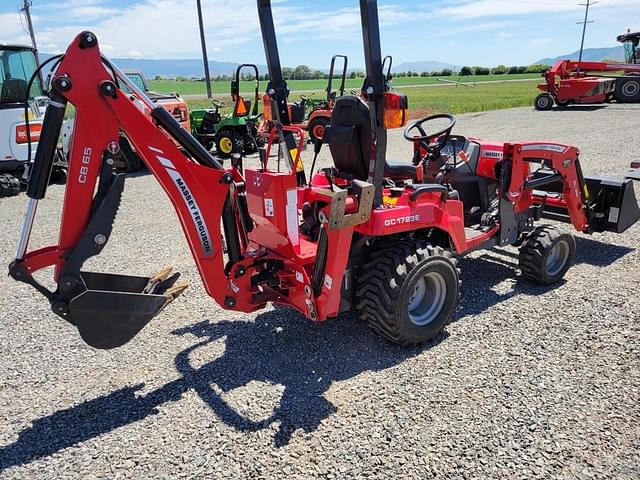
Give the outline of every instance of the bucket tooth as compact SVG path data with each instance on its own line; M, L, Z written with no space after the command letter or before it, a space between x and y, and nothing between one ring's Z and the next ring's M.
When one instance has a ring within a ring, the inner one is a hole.
M189 286L189 284L185 282L180 282L182 283L177 284L165 291L163 295L166 300L164 306L161 308L164 309L165 308L180 296Z
M175 285L169 289L164 293L164 296L171 299L171 301L172 301L178 298L185 290L189 288L189 284L185 282L181 282L181 283Z
M147 285L144 290L144 293L151 293L155 290L158 285L168 279L173 271L173 267L167 266L155 274L151 276Z

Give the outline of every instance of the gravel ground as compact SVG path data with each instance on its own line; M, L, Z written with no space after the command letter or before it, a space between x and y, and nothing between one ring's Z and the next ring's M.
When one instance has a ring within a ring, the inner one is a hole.
M76 332L49 312L46 302L30 288L0 276L0 314L3 324L0 334L0 478L431 478L600 478L631 479L640 477L640 336L637 322L640 310L639 226L622 235L579 236L577 264L555 288L533 287L519 279L514 249L476 253L462 261L462 301L455 321L437 341L419 348L403 349L382 341L356 319L346 316L316 326L285 309L269 310L251 316L224 312L205 294L170 204L150 177L130 178L112 241L90 268L132 274L150 274L166 264L174 264L193 287L127 346L106 353L83 346ZM585 172L623 174L640 144L640 106L609 106L605 108L572 108L566 111L534 112L529 108L460 116L457 132L498 140L552 139L580 146ZM0 264L7 265L12 258L26 201L24 196L1 200ZM40 208L35 240L43 246L54 238L63 188L53 186ZM390 134L390 157L409 159L410 149L397 131Z

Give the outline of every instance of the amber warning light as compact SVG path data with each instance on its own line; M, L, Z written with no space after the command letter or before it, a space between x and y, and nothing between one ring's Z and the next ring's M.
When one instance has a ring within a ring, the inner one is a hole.
M388 129L401 128L406 126L408 121L408 99L406 95L388 92L384 94L384 128Z

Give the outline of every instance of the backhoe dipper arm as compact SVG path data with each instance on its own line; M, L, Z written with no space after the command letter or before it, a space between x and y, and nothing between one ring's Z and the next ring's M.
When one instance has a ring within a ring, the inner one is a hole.
M175 283L177 276L164 272L153 278L132 277L87 273L80 270L85 260L100 253L109 238L124 186L124 176L112 173L113 158L119 154L120 132L124 133L167 194L174 206L207 291L220 305L247 312L255 310L250 292L237 292L225 270L242 259L237 223L238 214L232 207L234 186L239 179L205 151L165 110L158 108L133 86L129 84L164 132L117 86L118 69L110 65L106 68L100 55L96 36L85 31L74 39L55 74L51 98L42 132L43 140L39 144L28 190L30 201L16 259L10 267L10 273L15 279L31 284L47 297L56 313L78 327L84 339L96 348L112 348L125 343L178 294ZM66 188L58 244L29 252L28 246L38 201L44 197L51 164L67 101L76 107L75 127L70 149L68 182ZM31 277L37 270L54 266L57 291L48 291ZM226 240L229 261L223 255L222 232ZM187 154L179 150L168 135L181 144Z

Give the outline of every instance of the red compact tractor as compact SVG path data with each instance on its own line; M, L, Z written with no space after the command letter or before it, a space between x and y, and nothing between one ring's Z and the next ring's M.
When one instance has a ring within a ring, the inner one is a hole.
M624 231L640 218L631 181L583 177L577 148L552 142L494 143L451 133L456 119L449 115L430 116L408 126L404 136L415 148L404 162L387 159L387 130L407 124L407 97L389 92L381 55L377 0L360 0L367 75L360 95L337 98L325 136L334 164L304 178L289 154L287 168L273 169L264 149L258 167L246 168L238 155L226 169L163 109L148 101L150 119L122 92L121 84L136 89L117 68L101 57L96 36L87 31L77 35L57 69L28 190L30 199L15 261L9 266L12 278L32 286L48 299L54 313L78 329L82 338L93 347L107 349L124 345L186 288L168 269L148 278L84 271L84 261L100 253L109 239L126 180L112 170L120 131L125 132L173 203L208 294L226 309L253 313L270 303L291 306L316 323L355 309L377 333L400 345L413 345L436 337L453 317L461 284L456 259L474 250L519 244L522 275L536 283L551 284L561 279L574 260L576 244L573 236L554 226L538 224L545 216L570 223L580 232ZM66 103L71 101L77 112L58 244L32 251L28 247L39 200L43 199ZM269 68L271 108L278 134L272 142L286 143L298 128L288 124L287 89L280 68L270 0L257 0ZM55 266L56 290L48 290L34 278L34 272ZM434 121L448 122L439 132L430 129ZM177 148L164 132L183 147Z
M617 40L624 45L626 63L611 63L562 60L557 62L553 67L543 74L545 82L537 86L543 93L538 95L534 101L534 107L538 110L550 110L554 104L563 107L573 104L595 104L609 102L613 100L620 103L640 102L640 33L629 33L618 36Z

